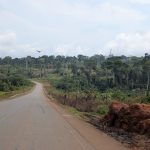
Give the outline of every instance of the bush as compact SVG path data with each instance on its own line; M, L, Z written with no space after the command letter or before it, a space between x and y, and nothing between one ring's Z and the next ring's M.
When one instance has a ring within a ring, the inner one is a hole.
M150 103L150 97L146 97L142 99L141 102L142 103Z
M0 91L12 91L17 88L22 86L26 86L30 85L30 81L27 80L22 76L18 74L16 74L6 75L1 73L0 76Z
M126 96L125 92L123 92L120 90L114 90L112 97L115 99L117 99L123 101L126 99L127 95Z
M107 107L103 105L104 106L98 106L97 111L96 112L101 115L103 115L107 114L108 110L108 107Z
M8 89L10 89L8 84L4 82L2 83L0 83L1 87L0 85L0 91L5 91L6 92L10 90Z

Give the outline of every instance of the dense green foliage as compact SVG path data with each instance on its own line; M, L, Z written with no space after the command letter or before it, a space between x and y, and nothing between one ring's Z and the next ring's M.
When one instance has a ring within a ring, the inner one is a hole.
M23 68L17 68L19 67L15 68L14 66L14 68L10 65L0 65L0 91L6 92L11 91L13 91L19 89L21 87L28 86L32 83L30 81L26 79L24 75Z
M96 108L90 108L93 106L98 105L96 111L100 113L105 113L106 108L103 110L101 106L96 104L108 104L112 100L128 101L129 103L133 101L140 102L149 102L150 100L149 96L150 68L150 55L146 53L144 57L137 57L115 56L105 57L102 55L95 55L90 57L82 55L78 55L77 57L53 56L42 56L38 58L31 57L29 56L25 58L16 58L12 59L11 57L0 58L0 85L1 90L10 90L12 88L26 84L26 81L20 76L20 72L23 77L38 78L46 78L55 89L53 95L60 95L63 103L67 103L72 106L76 107L80 110L84 110L91 111ZM79 105L83 105L87 105L87 109L79 107Z
M9 71L9 66L15 68L22 68L21 73L27 76L32 77L41 77L46 76L53 70L59 75L64 77L67 83L74 82L74 86L78 89L93 88L93 87L99 90L106 90L110 88L133 89L147 89L149 85L148 86L148 82L150 67L150 56L147 54L145 54L145 57L128 57L124 56L116 57L109 57L107 58L101 55L96 55L91 57L80 55L78 57L50 56L44 56L37 58L31 57L29 56L25 58L17 58L13 59L10 57L0 58L0 65L4 67ZM18 69L17 70L21 71Z
M16 89L21 86L26 86L30 84L29 81L28 81L21 76L22 75L16 74L12 74L8 76L9 75L3 74L1 72L0 77L0 91L11 91Z

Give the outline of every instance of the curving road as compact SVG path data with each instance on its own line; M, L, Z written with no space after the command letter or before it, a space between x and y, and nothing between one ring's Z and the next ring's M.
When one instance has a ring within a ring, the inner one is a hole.
M6 101L1 101L0 104L0 150L94 150L98 149L105 150L125 150L125 148L120 144L110 139L104 141L109 144L103 145L103 142L99 141L98 142L100 146L96 145L92 145L89 141L91 141L83 137L81 132L80 133L61 115L50 105L48 103L43 93L42 86L40 83L36 83L35 89L31 92L29 94ZM103 148L100 147L103 146Z

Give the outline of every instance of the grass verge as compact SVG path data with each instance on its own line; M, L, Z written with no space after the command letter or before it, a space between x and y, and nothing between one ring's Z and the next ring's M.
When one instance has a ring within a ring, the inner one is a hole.
M35 84L31 82L30 85L26 86L19 87L19 88L13 91L10 91L6 92L0 91L0 100L2 100L12 98L18 95L24 94L25 93L29 91L33 88Z
M46 80L41 79L37 79L35 80L43 84L44 92L47 97L52 101L61 107L67 112L71 114L76 116L77 117L81 118L86 121L88 122L91 118L92 117L100 115L94 112L83 112L79 111L75 108L67 105L64 105L58 101L58 99L53 97L51 94L52 91L56 89L54 87L49 85Z

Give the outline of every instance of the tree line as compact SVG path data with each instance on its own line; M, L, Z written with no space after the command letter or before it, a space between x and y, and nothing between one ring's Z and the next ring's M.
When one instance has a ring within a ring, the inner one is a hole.
M144 88L149 89L149 82L150 62L150 55L146 53L144 57L131 57L121 56L105 57L102 55L95 55L91 57L81 55L76 56L78 57L53 56L43 56L36 58L29 56L25 58L16 58L12 59L11 57L0 58L0 67L5 66L5 70L7 68L8 73L11 72L11 67L16 68L20 67L25 69L23 70L27 70L26 75L32 77L36 76L36 68L37 70L37 76L42 77L48 75L50 70L55 70L56 73L65 77L66 78L71 78L77 83L75 80L79 81L80 78L82 82L84 82L85 86L90 87L94 87L100 90L105 90L109 88L115 88L113 87L124 88L132 89L139 88ZM81 88L83 83L82 83L80 84Z
M37 58L29 56L22 58L12 58L8 56L0 59L0 90L11 90L16 87L22 86L26 84L26 78L38 78L45 79L56 89L54 94L55 96L59 93L64 104L68 101L69 105L77 106L84 110L91 110L91 106L95 106L96 105L91 103L95 103L99 98L103 101L111 99L117 99L122 100L129 96L133 98L133 94L137 96L141 99L141 97L146 97L146 102L150 101L149 91L150 87L150 55L147 53L142 57L130 56L132 57L122 56L112 56L106 57L102 55L95 55L90 57L85 55L71 56L52 56L54 55L48 56L44 55ZM86 106L86 108L81 108L82 106Z

